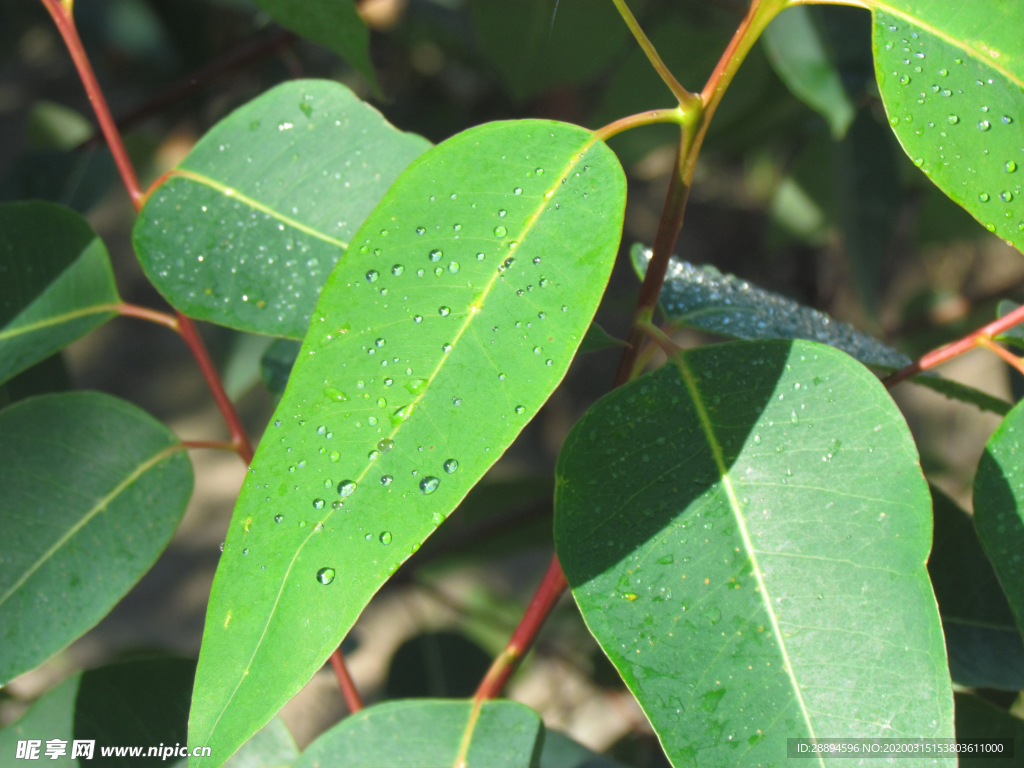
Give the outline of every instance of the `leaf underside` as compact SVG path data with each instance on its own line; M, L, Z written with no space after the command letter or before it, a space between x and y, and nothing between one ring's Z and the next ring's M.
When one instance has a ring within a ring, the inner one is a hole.
M625 199L625 176L611 151L582 128L548 121L491 123L458 135L415 160L363 226L350 253L329 278L284 394L240 494L214 584L207 619L190 731L222 760L259 728L310 678L345 635L371 596L455 507L530 420L563 377L594 315L617 251Z
M832 348L803 341L739 342L694 350L606 396L578 423L565 442L557 470L555 534L559 557L586 623L642 705L674 765L782 766L789 737L953 736L953 708L941 628L925 565L931 538L930 499L908 428L883 387L866 369Z

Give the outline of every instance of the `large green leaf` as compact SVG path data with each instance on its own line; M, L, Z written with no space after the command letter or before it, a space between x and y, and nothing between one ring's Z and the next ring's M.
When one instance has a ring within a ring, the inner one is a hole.
M0 205L0 383L52 354L105 322L116 314L112 306L120 303L106 247L80 215L59 205L37 201Z
M483 703L475 720L471 719L473 704L468 700L420 699L389 702L371 707L347 718L314 741L302 755L295 768L401 768L537 768L544 737L544 727L538 715L524 705L508 701L492 701Z
M167 544L185 510L192 488L192 468L177 439L161 424L131 404L101 393L78 392L31 397L0 411L0 522L6 538L0 562L0 681L5 682L37 665L97 623L150 567Z
M989 756L962 754L959 760L959 768L1007 768L1020 765L1020 750L1024 740L1024 721L970 693L956 693L955 697L957 738L965 740L1006 739L1015 739L1015 757L1005 759L993 758Z
M1024 464L1020 441L1024 435L1024 404L1018 404L1009 413L987 443L979 464L974 487L974 519L979 539L994 568L1015 616L1018 627L1024 629Z
M610 758L594 753L569 737L556 731L548 729L545 733L543 749L540 757L539 768L624 768L622 764Z
M940 610L952 681L965 686L1015 690L1024 689L1024 644L1003 591L978 539L971 517L941 491L933 487L934 536L928 569Z
M326 47L340 55L366 77L372 87L379 92L379 88L369 56L369 32L359 15L354 0L256 0L257 4L279 23L301 36Z
M738 342L694 350L606 396L587 412L567 438L559 458L555 526L557 552L586 623L642 705L674 765L782 766L789 737L953 736L953 707L940 622L925 568L931 537L930 500L909 429L883 387L866 369L842 353L812 342Z
M818 30L809 9L797 6L774 18L763 33L763 42L770 62L781 78L795 95L822 115L828 123L834 138L841 139L854 119L855 109L843 86L839 72L831 58L824 37Z
M1002 239L1019 242L1024 236L1024 41L1024 5L1013 0L976 0L967 4L938 0L867 0L874 11L873 33L877 79L889 120L909 157L946 193Z
M422 137L400 132L345 87L332 81L307 80L284 83L233 112L208 132L147 201L135 226L133 240L145 273L172 305L190 316L257 333L302 339L308 327L310 312L327 277L363 221L408 163L430 146Z
M346 633L372 595L460 501L535 414L564 375L596 309L617 251L624 211L625 179L614 154L585 129L549 121L490 123L459 134L412 163L356 235L357 249L331 273L283 396L241 491L211 594L190 729L193 740L212 745L216 759L223 760L267 720L315 673Z
M24 763L16 757L18 742L32 740L40 742L38 746L39 759L47 759L47 765L66 768L79 766L79 759L71 759L72 751L75 700L78 692L80 675L75 674L34 702L21 718L0 731L0 768L11 768ZM55 758L47 758L46 753L46 740L59 739L67 742L66 754Z

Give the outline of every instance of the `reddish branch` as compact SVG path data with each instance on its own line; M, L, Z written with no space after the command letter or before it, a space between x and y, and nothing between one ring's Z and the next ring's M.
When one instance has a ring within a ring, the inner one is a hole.
M41 0L53 19L75 64L127 191L137 212L141 209L144 200L135 171L77 32L71 11L71 3L58 0ZM251 444L231 401L226 394L215 367L191 319L179 312L176 319L177 330L190 349L230 430L232 441L240 455L247 464L251 462L253 451ZM132 305L118 306L119 313L156 321L173 328L166 315Z
M354 714L363 708L362 701L346 666L340 647L330 655L330 662L338 680L340 688L350 713Z
M1024 322L1024 305L991 323L955 342L928 353L917 361L884 379L883 384L889 388L979 346L985 347L1013 358L1016 362L1008 361L1020 370L1019 360L1003 350L993 343L993 338L1016 325Z

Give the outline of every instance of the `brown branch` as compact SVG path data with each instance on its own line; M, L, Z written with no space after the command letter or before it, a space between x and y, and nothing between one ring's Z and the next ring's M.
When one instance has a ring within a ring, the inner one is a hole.
M361 698L349 673L339 646L330 656L330 662L338 680L340 688L349 710L352 714L359 712L363 707Z

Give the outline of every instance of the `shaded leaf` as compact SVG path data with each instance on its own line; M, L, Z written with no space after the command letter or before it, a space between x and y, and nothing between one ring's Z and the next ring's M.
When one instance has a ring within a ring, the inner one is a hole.
M626 342L609 335L600 325L595 322L590 325L580 346L579 353L582 354L597 351L611 347L619 347L626 346Z
M263 379L263 360L268 349L276 342L281 341L265 336L245 333L241 333L236 336L227 357L221 376L225 390L231 400L237 400Z
M930 372L925 373L914 377L912 380L915 384L926 387L955 400L972 404L982 410L994 413L998 415L1006 415L1012 407L1011 403L951 379L947 379Z
M626 180L614 155L587 130L549 121L489 123L453 137L416 160L397 181L354 239L361 244L330 276L267 436L262 440L235 509L208 608L190 734L222 756L230 754L277 711L321 666L375 592L455 507L531 419L563 377L593 317L615 259L623 217Z
M15 157L0 176L0 201L41 200L62 204L82 213L89 212L102 198L117 178L116 167L108 150L104 147L80 151L30 150Z
M160 744L167 748L189 744L186 731L195 667L195 660L161 657L122 662L82 673L75 704L74 725L75 739L96 740L95 755L88 765L113 766L165 765L168 758L162 755L150 756L147 750ZM141 756L121 755L102 756L100 746L134 745L146 747Z
M932 486L934 522L933 547L927 566L940 610L953 682L964 686L1016 690L1024 688L1024 645L1003 591L978 539L971 517L941 491Z
M34 395L66 391L73 388L70 377L61 355L56 354L27 369L0 386L0 408Z
M999 237L1009 241L1020 240L1024 231L1024 174L1018 168L1024 165L1024 40L1018 31L1024 23L1024 6L1018 3L987 0L962 7L942 0L898 0L881 5L871 1L874 17L873 32L877 80L889 121L907 154L935 184Z
M959 759L959 768L995 768L1015 766L1020 764L1019 746L1024 742L1024 721L970 693L959 692L954 695L956 712L956 734L958 739L1015 739L1015 758L1003 759L987 757L977 757L967 754L962 754Z
M540 757L539 768L623 768L622 764L608 757L593 752L569 737L557 731L547 729L545 733L543 749Z
M293 765L299 757L299 751L292 736L280 717L275 717L243 745L225 764L225 768L281 768Z
M22 763L16 758L18 741L31 740L40 740L39 758L47 760L47 765L62 768L79 765L79 759L71 759L73 735L74 708L79 685L80 675L76 674L70 677L35 701L20 719L0 730L0 765L7 767ZM55 759L45 757L46 740L59 739L69 742L66 754Z
M989 439L980 460L974 484L974 520L980 542L993 567L1015 617L1018 628L1024 627L1024 465L1020 443L1024 430L1024 405L1019 404L1014 407Z
M402 699L422 697L437 698L460 698L472 696L492 663L492 656L476 643L457 632L444 631L423 633L407 640L398 648L391 660L385 684L385 698Z
M0 203L0 366L0 383L52 354L105 322L116 314L112 307L120 302L106 248L86 221L73 211L50 202Z
M1010 344L1024 351L1024 322L1006 330L996 337L996 340ZM1020 305L1015 302L1008 300L1001 300L997 305L997 318L1001 318L1007 314L1017 309Z
M345 87L333 81L303 80L284 83L234 111L207 133L148 200L135 225L133 240L145 273L172 305L190 316L247 331L301 339L308 328L310 312L329 273L364 220L402 170L430 144L420 137L398 131Z
M764 31L762 38L769 60L777 73L795 95L825 118L835 139L842 139L854 118L855 109L843 86L839 73L829 54L826 43L816 27L808 8L796 6L777 16Z
M0 410L0 520L6 540L0 566L0 618L4 650L0 658L0 681L5 682L41 663L97 623L146 572L169 541L182 516L192 491L192 468L176 437L152 417L125 401L101 393L79 392L32 397Z
M387 768L452 768L461 754L465 756L465 766L485 766L489 768L537 768L544 735L543 725L537 714L524 705L509 701L488 701L481 706L478 718L471 729L467 727L471 716L472 702L464 700L403 700L375 705L345 719L314 741L302 755L294 768L380 768L383 755L387 755ZM470 738L467 751L460 753L460 746L468 730Z
M369 55L369 31L357 12L354 0L256 0L257 4L279 23L302 37L322 45L340 55L365 77L375 92L379 93L379 88Z
M866 369L829 347L801 341L742 342L687 351L658 370L606 395L577 424L562 447L557 470L555 533L557 552L586 623L642 705L674 765L763 765L779 759L790 736L869 737L898 732L924 737L952 737L953 711L941 627L925 566L931 539L930 501L910 431L883 387Z
M289 339L277 339L269 346L261 358L261 377L264 384L270 392L279 395L283 393L287 385L290 373L301 348L301 342Z

